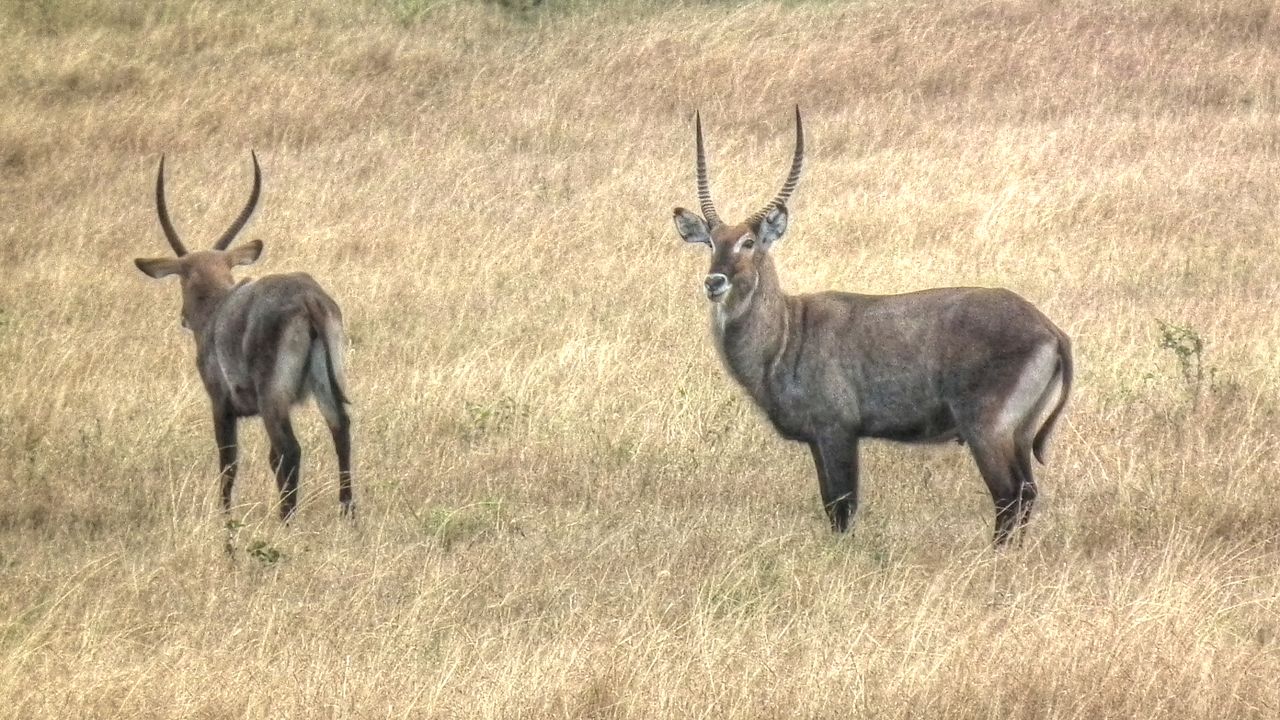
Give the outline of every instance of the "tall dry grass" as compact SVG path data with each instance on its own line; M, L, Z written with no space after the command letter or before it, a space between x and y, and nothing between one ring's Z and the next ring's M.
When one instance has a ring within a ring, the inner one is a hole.
M1280 713L1280 519L1277 219L1280 167L1280 29L1271 3L1229 0L944 3L548 3L525 11L479 2L180 2L19 0L0 9L0 388L0 714L16 718L161 717L1271 718ZM677 241L668 210L693 201L691 112L700 107L708 126L714 188L723 213L740 217L772 194L789 158L791 103L805 109L811 152L778 262L787 288L892 292L952 284L1004 285L1031 299L1075 338L1078 389L1041 478L1045 501L1022 550L990 552L991 502L963 448L865 447L862 510L851 538L827 533L807 452L776 439L717 365L698 288L707 260ZM246 197L250 146L265 162L265 203L247 234L268 242L258 273L306 268L340 300L348 317L361 525L338 522L333 454L316 412L301 413L304 506L291 528L278 526L262 431L247 424L230 560L216 501L211 425L173 285L147 281L130 260L165 253L150 194L158 154L170 157L170 209L190 245L210 243Z

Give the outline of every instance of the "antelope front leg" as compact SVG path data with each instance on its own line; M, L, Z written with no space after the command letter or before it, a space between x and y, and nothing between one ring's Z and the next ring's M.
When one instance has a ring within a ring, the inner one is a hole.
M222 507L225 515L230 513L232 492L237 470L237 419L233 413L223 408L214 408L214 421L215 437L218 448Z
M846 532L857 509L857 451L857 440L838 435L809 443L817 471L823 504L835 532Z

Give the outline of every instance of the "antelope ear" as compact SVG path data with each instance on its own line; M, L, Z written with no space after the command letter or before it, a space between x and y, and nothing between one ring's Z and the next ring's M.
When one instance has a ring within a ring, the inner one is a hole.
M165 277L169 275L179 273L181 269L181 265L179 260L175 258L154 258L150 259L142 258L138 258L134 261L138 269L149 276L157 279Z
M232 267L243 265L248 265L257 261L264 248L262 240L255 240L242 244L225 252L228 263Z
M712 244L708 226L701 217L683 208L676 207L673 212L676 230L685 242L700 243L711 246Z
M768 251L776 241L782 237L788 226L788 212L783 204L778 204L771 208L752 228L757 240L757 249Z

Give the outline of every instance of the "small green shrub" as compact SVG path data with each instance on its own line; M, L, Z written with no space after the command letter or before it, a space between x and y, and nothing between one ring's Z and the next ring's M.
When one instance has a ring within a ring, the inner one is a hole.
M287 559L287 555L282 551L264 540L259 539L251 542L246 549L246 554L250 557L265 565L272 565L280 561Z
M464 418L456 423L457 434L468 443L475 443L490 437L500 435L510 430L520 422L527 419L530 414L530 407L508 396L487 402L479 402L465 401L463 405Z
M1217 370L1211 366L1206 367L1204 360L1204 341L1200 334L1193 327L1178 325L1157 318L1159 334L1158 343L1159 347L1170 351L1175 357L1186 388L1193 404L1198 403L1206 378L1212 379Z
M500 533L513 527L503 500L487 500L456 508L436 508L427 512L422 520L424 531L435 539L442 549L447 550L459 543L472 541L488 536Z

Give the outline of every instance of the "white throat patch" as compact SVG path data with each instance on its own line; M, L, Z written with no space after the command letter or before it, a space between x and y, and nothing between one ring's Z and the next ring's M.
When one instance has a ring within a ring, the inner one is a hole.
M722 335L727 324L745 314L751 303L755 292L754 286L743 299L734 303L735 307L731 310L727 307L728 299L714 304L713 317L713 323L717 334ZM735 291L731 289L730 295Z

